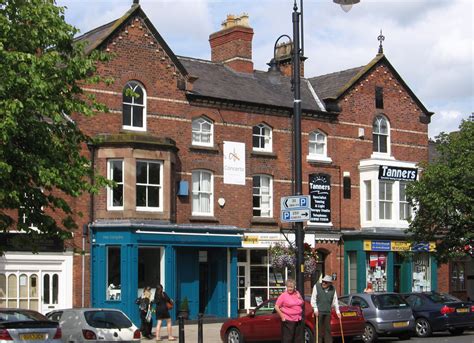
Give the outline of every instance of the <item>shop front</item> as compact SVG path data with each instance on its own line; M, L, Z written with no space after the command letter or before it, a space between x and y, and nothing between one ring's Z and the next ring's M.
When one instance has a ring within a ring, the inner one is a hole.
M113 222L97 222L92 225L92 246L91 250L92 264L92 307L118 308L125 312L138 325L140 321L135 299L140 296L144 287L151 286L153 295L157 285L162 284L166 293L175 301L175 306L171 312L172 318L176 318L179 307L184 298L188 298L190 319L196 319L199 312L212 317L228 317L237 315L237 248L241 247L241 230L234 227L181 225L153 223Z
M294 242L294 234L287 234L286 239L284 234L276 232L249 232L244 234L242 242L242 248L238 249L237 255L238 271L237 275L238 281L238 309L240 313L245 313L257 306L265 300L278 297L285 289L285 283L288 278L295 278L294 271L292 268L274 268L270 263L270 259L269 248L274 244L290 245L290 242ZM305 234L305 242L314 247L315 240L313 234Z
M435 242L417 244L413 246L410 242L403 240L402 236L388 233L370 236L346 232L344 236L344 250L345 254L344 263L345 280L344 289L344 294L362 292L369 284L375 292L410 292L429 291L437 289L437 264L431 253L435 250Z

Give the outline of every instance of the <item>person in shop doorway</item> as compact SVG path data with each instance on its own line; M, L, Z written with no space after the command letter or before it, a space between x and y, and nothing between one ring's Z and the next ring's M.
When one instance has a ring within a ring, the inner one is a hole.
M151 287L145 287L141 296L136 301L136 303L139 307L141 323L140 329L142 336L149 339L153 339L152 332L152 321L151 316L146 316L151 309L152 302L151 301Z
M367 287L364 289L364 293L371 293L375 292L373 290L372 283L368 282L370 283L367 283Z
M298 330L298 324L302 317L302 306L304 301L300 293L296 289L296 282L292 279L288 279L286 282L286 291L281 294L278 298L275 305L275 310L282 320L281 327L282 343L297 343L304 342L303 334L302 330Z
M161 284L157 286L153 302L156 304L156 318L157 322L156 331L156 340L161 341L160 331L161 329L162 321L166 320L167 331L168 335L168 341L176 341L177 339L172 336L172 323L167 304L172 302L172 301L163 289L163 287Z
M321 282L314 285L311 298L311 304L314 310L314 314L318 322L319 332L319 343L325 342L326 343L331 343L333 342L331 334L330 322L331 318L331 310L334 308L339 319L341 318L338 302L338 298L335 287L334 288L332 277L329 275L325 275Z

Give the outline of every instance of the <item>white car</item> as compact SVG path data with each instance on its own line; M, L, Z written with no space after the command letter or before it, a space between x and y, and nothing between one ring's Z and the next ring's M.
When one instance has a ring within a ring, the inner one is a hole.
M139 330L123 312L117 309L95 308L71 308L73 309L56 310L47 314L48 318L59 323L62 330L62 342L72 343L75 342L93 342L116 341L135 342L140 341L141 335Z

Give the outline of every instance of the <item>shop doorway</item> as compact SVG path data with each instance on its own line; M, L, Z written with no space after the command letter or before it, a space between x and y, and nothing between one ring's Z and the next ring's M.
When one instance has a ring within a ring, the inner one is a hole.
M321 251L317 251L317 264L315 272L312 274L311 281L311 288L325 275L325 261L327 254Z
M206 310L209 299L209 266L207 261L205 262L200 262L199 265L199 313L206 313Z
M401 266L399 265L394 265L394 282L393 291L397 293L400 293L401 273Z

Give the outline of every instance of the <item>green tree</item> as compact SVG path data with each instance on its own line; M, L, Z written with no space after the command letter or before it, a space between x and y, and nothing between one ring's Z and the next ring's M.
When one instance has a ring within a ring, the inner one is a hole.
M80 213L76 213L67 201L86 192L94 192L106 182L103 178L96 178L93 183L90 162L81 152L89 138L81 131L72 118L75 114L89 116L98 111L107 111L104 106L95 101L94 97L83 93L80 85L103 81L95 75L97 61L107 61L107 55L96 51L88 55L83 52L83 47L74 43L74 35L79 31L65 22L64 8L56 6L55 0L0 0L0 198L0 231L6 232L12 229L19 229L26 233L26 238L33 240L42 235L51 235L63 238L71 237L71 231L77 226L75 220ZM29 228L31 223L37 226L37 231Z
M411 184L406 193L416 210L416 214L410 224L408 231L413 234L412 238L414 242L429 241L437 241L437 249L435 256L439 262L446 262L452 258L465 255L464 246L474 240L474 223L473 219L474 209L474 121L463 121L460 126L460 130L449 134L443 133L436 137L437 157L429 164L423 165L423 170L420 180Z

